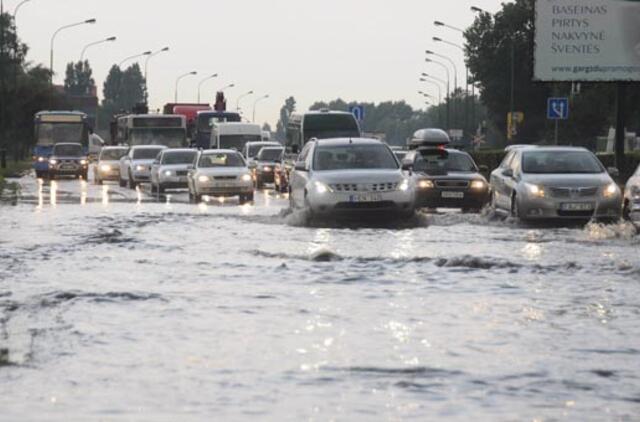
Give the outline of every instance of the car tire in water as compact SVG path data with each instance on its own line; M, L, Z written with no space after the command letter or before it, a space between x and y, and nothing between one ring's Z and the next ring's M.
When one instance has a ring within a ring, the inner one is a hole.
M521 217L517 197L516 195L513 195L511 203L511 209L510 216L515 219L520 221L524 221L525 220Z

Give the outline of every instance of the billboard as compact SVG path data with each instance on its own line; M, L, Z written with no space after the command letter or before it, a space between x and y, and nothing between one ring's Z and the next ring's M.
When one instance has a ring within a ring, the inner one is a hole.
M640 81L640 0L536 0L534 71L534 79L540 81Z

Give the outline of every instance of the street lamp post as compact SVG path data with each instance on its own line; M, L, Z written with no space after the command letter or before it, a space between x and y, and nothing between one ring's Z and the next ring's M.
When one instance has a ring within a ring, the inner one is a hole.
M271 95L267 94L263 96L258 98L254 101L253 107L252 122L255 123L256 113L256 105L261 101L269 98L269 96Z
M30 2L32 0L24 0L15 6L13 14L14 22L15 24L17 14L21 7L26 3Z
M81 53L80 59L81 63L84 59L84 56L88 48L92 47L93 46L98 45L103 43L116 41L117 37L114 36L94 42L87 44L83 49Z
M466 62L464 62L465 72L465 88L464 117L465 122L464 123L465 131L468 127L469 119L469 109L468 105L469 93L469 70ZM433 41L443 43L454 47L458 49L462 52L464 60L465 52L464 47L460 45L443 39L438 37L433 37Z
M150 52L145 60L144 70L144 74L145 82L148 81L148 67L149 61L151 58L156 56L164 52L168 52L169 51L169 47L165 47L161 49L154 52Z
M241 100L243 98L253 94L254 92L252 89L244 94L240 95L237 100L236 107L236 111L240 111L239 105Z
M457 84L457 68L454 61L447 56L434 52L430 50L426 50L426 54L435 56L444 59L449 62L452 66L454 75L454 94L456 93L458 85ZM454 117L454 121L455 119L456 121L455 116L457 113L456 103L454 99L453 103Z
M217 73L215 74L208 76L200 81L198 85L197 94L197 103L199 104L201 100L201 88L202 86L205 82L218 77L218 75Z
M178 92L179 82L184 78L189 76L193 76L197 75L197 71L192 71L181 75L176 79L175 86L174 103L178 103Z
M95 24L97 19L91 18L93 19L88 19L84 21L73 23L74 24L65 25L57 29L53 34L50 41L50 73L51 71L50 82L51 86L53 86L54 64L54 49L55 39L58 34L63 30L82 25L87 24Z
M127 57L120 62L119 61L118 67L120 68L126 62L133 59L145 56L149 56L151 53L152 55L151 51L145 51L145 52Z
M428 74L427 76L425 73L426 77L420 78L420 81L423 82L429 83L437 87L438 93L438 124L443 127L442 114L441 108L442 102L442 89L439 83L438 83L433 80L427 79Z
M451 102L450 81L451 83L450 76L450 70L447 65L439 61L428 58L424 59L428 63L432 63L442 67L445 71L446 77L446 93L447 113L446 126L447 130L451 129ZM424 73L421 75L423 76L438 80L439 79Z
M461 33L465 33L463 32L465 31L459 28L445 23L441 21L434 21L434 24L435 26L444 27L454 30Z

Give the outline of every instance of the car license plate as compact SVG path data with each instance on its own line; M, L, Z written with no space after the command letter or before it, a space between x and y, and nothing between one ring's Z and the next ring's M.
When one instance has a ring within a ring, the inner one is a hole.
M595 207L596 206L592 203L565 203L561 204L561 210L566 211L593 211Z
M62 167L61 165L61 170L73 170L76 168L72 165L63 165Z
M442 198L447 199L464 199L464 192L442 192Z
M353 203L377 202L382 202L382 194L370 193L368 194L364 194L350 195L349 197L349 201Z

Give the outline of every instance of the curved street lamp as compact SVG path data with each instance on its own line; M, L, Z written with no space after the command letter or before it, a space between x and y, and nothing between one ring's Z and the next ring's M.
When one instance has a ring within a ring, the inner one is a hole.
M81 53L80 59L81 63L84 59L84 56L88 48L89 48L93 46L108 42L112 42L117 40L117 37L113 36L108 38L94 42L87 44L83 49Z
M133 55L126 58L121 61L118 65L118 67L122 67L123 64L128 61L139 57L148 56L152 54L152 52L151 51L147 51L140 54Z
M18 3L14 9L13 16L14 22L15 24L17 14L21 7L26 3L30 2L32 0L24 0L19 3Z
M201 88L204 83L210 80L218 77L218 75L217 73L209 76L208 76L200 81L198 85L197 94L197 103L199 104L201 100Z
M54 49L55 39L58 34L63 30L83 25L88 24L95 24L97 19L93 18L89 19L83 21L65 25L57 29L53 34L50 41L50 70L51 74L50 79L50 84L53 85L54 65Z
M271 95L267 94L263 96L258 98L254 101L253 107L252 122L255 123L256 111L256 105L261 101L269 98L270 96Z
M161 49L154 52L150 52L145 60L144 71L144 75L145 81L148 81L148 67L149 61L151 58L156 56L164 52L168 52L169 51L169 47L165 47Z
M197 71L192 71L181 75L176 79L175 86L174 102L178 104L178 92L179 82L184 78L189 76L193 76L197 75Z
M241 99L243 99L243 98L253 94L254 92L255 91L251 90L247 92L246 93L239 96L236 103L236 111L240 111L240 109L239 107Z
M463 32L465 31L459 28L445 23L441 21L434 21L434 24L435 26L444 27L454 30L461 33L465 33Z

